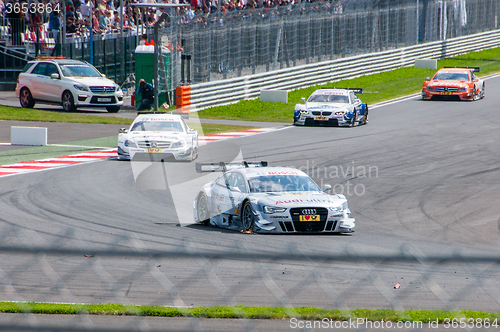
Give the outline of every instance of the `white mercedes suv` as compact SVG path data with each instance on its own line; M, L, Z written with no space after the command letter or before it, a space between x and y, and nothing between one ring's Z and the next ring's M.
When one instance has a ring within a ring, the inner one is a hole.
M109 113L117 113L123 104L123 93L118 84L108 79L89 63L81 61L59 58L44 57L28 62L18 77L16 89L16 94L23 108L33 108L36 103L61 105L65 111L75 111L79 107L105 107Z

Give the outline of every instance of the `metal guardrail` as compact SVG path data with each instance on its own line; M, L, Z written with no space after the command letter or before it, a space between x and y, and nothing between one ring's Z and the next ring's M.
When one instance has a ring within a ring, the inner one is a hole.
M246 99L252 99L258 97L262 88L273 89L293 90L355 77L382 72L413 65L415 59L429 58L436 59L448 57L470 52L497 47L500 43L500 29L486 32L439 41L433 42L386 51L321 62L257 74L219 81L195 84L191 85L191 110L196 111L215 106L227 105Z

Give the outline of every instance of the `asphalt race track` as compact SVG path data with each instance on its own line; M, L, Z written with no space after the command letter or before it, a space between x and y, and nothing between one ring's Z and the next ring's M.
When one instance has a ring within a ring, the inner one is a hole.
M330 308L467 309L499 312L500 306L499 266L491 263L445 262L448 257L498 255L500 224L500 118L498 112L500 78L487 80L485 99L475 102L420 101L416 98L370 109L369 124L355 128L290 127L269 133L214 143L202 148L199 161L215 161L219 158L257 161L266 160L272 165L291 166L305 170L320 185L330 183L336 192L346 194L356 224L355 233L348 235L253 235L186 223L192 212L193 195L210 176L191 178L193 164L164 165L157 163L139 167L129 162L109 160L59 169L0 178L0 246L58 248L61 253L37 254L1 251L1 300L17 301L100 303L117 302L123 303L200 306L219 305L310 306ZM364 260L364 255L397 255L403 252L422 259L408 262ZM191 257L179 256L137 257L133 253L148 251L152 253L172 250L197 253ZM352 262L327 260L328 254L342 254L360 258ZM244 254L241 259L206 259L202 254L216 252L233 257ZM131 255L91 255L98 250L130 251ZM442 255L443 262L426 263L425 256ZM63 251L83 248L91 258ZM393 289L398 282L402 288Z

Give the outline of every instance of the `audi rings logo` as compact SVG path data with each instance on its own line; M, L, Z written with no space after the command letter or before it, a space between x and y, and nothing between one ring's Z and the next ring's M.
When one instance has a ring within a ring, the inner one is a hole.
M303 215L315 215L317 213L316 209L303 209L302 212Z
M152 148L157 148L158 147L158 143L156 141L152 141L150 144Z

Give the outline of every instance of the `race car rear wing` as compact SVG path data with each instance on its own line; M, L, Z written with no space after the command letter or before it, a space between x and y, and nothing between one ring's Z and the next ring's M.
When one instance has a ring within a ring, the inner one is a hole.
M355 94L363 94L363 89L361 88L348 88L348 90L352 90Z
M152 111L149 110L145 111L137 111L137 116L147 114L173 114L180 115L181 117L185 119L189 119L189 114L187 113L180 113L161 111Z
M209 172L225 172L232 169L244 168L263 167L267 167L268 165L267 161L255 162L248 162L244 161L240 163L230 163L220 162L219 164L215 163L196 163L196 173Z
M167 112L163 111L157 111L146 110L142 111L137 111L137 115L146 114L168 114Z
M456 68L461 68L470 69L474 72L480 72L480 67L443 67L446 68L451 68L449 69Z
M363 88L344 88L334 87L333 89L352 90L350 91L352 91L356 94L363 94ZM320 88L323 89L330 89L332 88Z

